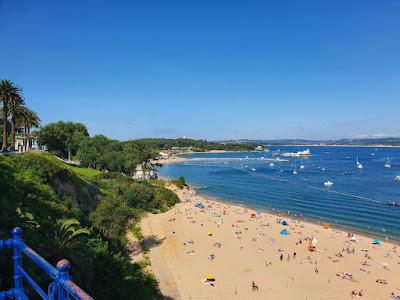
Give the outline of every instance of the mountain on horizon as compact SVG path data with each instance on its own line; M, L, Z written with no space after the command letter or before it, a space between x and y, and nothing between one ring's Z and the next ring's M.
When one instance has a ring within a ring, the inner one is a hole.
M227 140L222 140L217 142L226 144L233 143L255 144L264 145L302 145L358 145L362 146L367 145L379 145L396 146L400 146L400 137L386 137L384 138L365 138L343 139L315 140L309 139L249 139Z

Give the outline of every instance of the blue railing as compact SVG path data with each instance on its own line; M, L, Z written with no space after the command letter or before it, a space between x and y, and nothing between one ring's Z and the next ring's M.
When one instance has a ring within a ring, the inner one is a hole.
M70 267L69 261L65 259L58 261L56 268L25 244L22 239L22 229L18 227L12 230L12 238L5 240L0 240L0 250L8 248L13 248L13 255L14 273L13 277L14 281L14 288L4 291L0 291L0 300L11 299L24 300L28 300L23 287L24 280L37 292L42 299L49 300L69 300L71 296L73 299L82 300L93 299L80 288L75 283L71 281L68 271ZM49 284L47 294L22 267L22 255L24 254L51 277L54 281Z

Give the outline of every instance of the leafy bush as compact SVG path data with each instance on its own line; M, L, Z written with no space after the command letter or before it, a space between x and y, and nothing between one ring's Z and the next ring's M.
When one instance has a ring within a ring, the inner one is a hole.
M73 262L71 274L74 280L97 299L161 299L156 279L138 264L131 264L126 254L125 235L128 224L140 218L144 211L163 211L178 201L177 196L163 187L144 182L137 182L120 174L87 172L81 168L78 174L70 167L49 154L43 153L28 153L24 154L0 158L0 239L8 238L13 227L22 226L24 240L46 259L55 264L60 257L67 257ZM0 261L0 280L3 288L12 288L12 259L9 252L6 257ZM27 263L26 270L45 287L48 279L36 267ZM69 240L67 232L80 232L79 239ZM92 228L93 233L89 235L86 228ZM80 276L83 272L86 276Z
M184 177L178 177L180 178L170 181L180 189L182 189L186 187L187 185L185 181Z

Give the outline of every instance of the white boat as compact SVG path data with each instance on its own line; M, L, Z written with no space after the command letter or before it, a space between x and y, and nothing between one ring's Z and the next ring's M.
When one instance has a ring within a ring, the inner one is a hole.
M363 169L363 165L359 162L358 157L357 155L356 164L357 168L359 169Z
M274 167L276 165L272 162L270 162L269 165L270 167Z
M385 165L383 166L386 168L391 168L391 164L388 156L387 155L387 160Z
M395 178L396 181L400 181L400 175L396 175Z
M252 170L253 172L257 170L255 168L251 168L251 172Z
M293 175L297 175L297 171L296 170L295 165L294 163Z
M328 180L329 181L325 181L324 184L324 186L332 186L333 184L333 182Z
M311 153L309 149L306 149L306 150L294 152L287 152L279 154L277 154L286 157L307 157L311 156Z
M305 169L305 167L302 162L302 159L301 161L300 168L301 170Z

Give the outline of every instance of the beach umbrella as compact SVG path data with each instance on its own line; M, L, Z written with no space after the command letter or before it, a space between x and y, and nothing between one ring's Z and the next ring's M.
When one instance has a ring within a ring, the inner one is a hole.
M282 235L287 235L288 233L289 232L285 229L284 229L279 233Z
M285 226L288 225L286 221L284 219L283 221L282 219L281 224Z
M372 244L376 245L380 245L381 243L381 241L376 239L374 240L373 240Z
M203 277L205 280L210 281L215 281L215 277L213 275L209 274L205 274Z
M208 236L212 236L213 234L213 232L209 231L208 234Z
M251 215L251 218L255 218L256 216L255 212L254 214L253 212Z
M332 226L330 224L326 223L324 225L323 223L323 227L326 229L328 229Z

